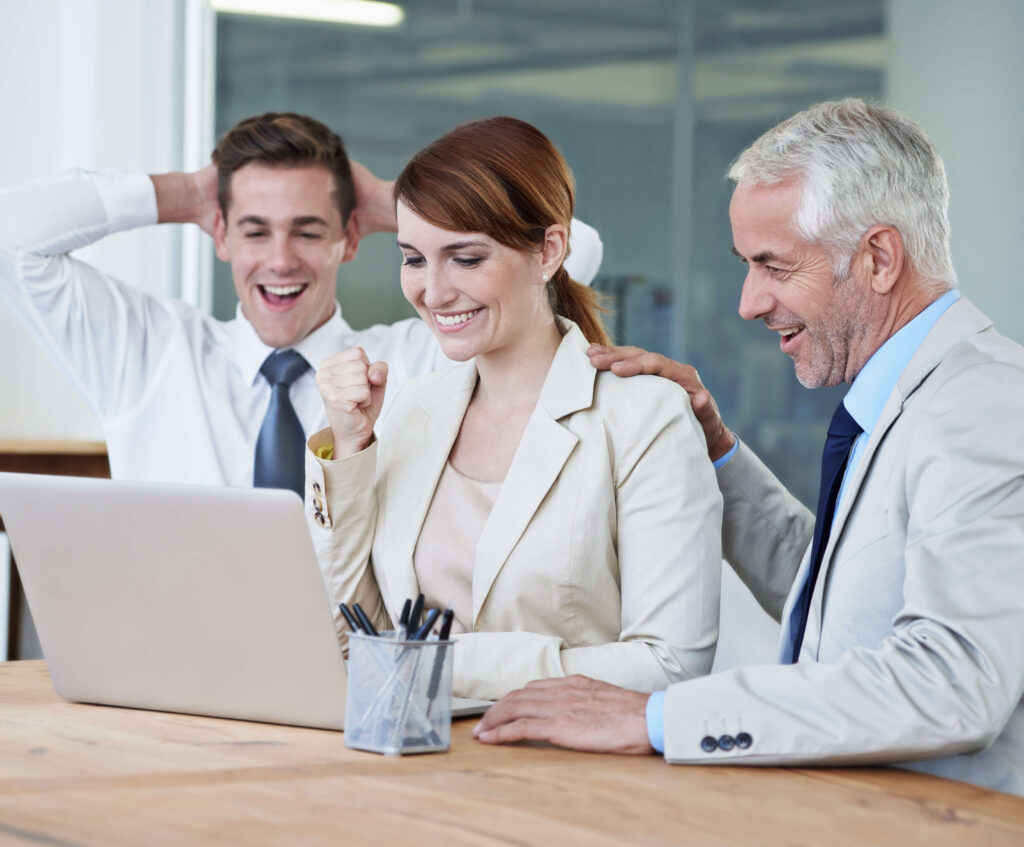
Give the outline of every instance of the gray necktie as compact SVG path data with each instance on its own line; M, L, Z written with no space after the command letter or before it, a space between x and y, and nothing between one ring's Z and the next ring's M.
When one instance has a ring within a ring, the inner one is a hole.
M303 497L305 434L289 397L289 386L309 368L309 364L297 351L289 350L276 351L268 356L259 371L272 386L271 398L259 433L256 445L253 482L255 487L291 489Z

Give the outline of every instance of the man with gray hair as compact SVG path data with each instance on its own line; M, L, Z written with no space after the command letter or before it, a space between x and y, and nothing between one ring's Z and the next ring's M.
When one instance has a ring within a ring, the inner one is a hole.
M996 333L990 321L958 293L949 250L948 191L942 162L922 129L897 111L849 99L817 105L770 130L741 155L728 175L736 182L730 208L735 253L747 266L739 312L779 333L781 350L794 359L797 378L807 387L852 384L828 428L816 518L810 514L727 428L694 369L633 348L591 349L593 363L624 375L642 372L666 375L686 386L703 426L725 504L723 544L726 556L766 610L782 623L779 665L737 668L647 696L581 677L536 682L495 705L476 729L477 738L491 744L533 738L581 749L622 752L662 751L669 762L780 765L893 763L1022 795L1024 787L1024 349Z

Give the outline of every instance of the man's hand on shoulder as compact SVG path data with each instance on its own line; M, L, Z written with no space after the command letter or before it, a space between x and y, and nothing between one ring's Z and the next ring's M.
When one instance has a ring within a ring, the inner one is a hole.
M190 173L178 172L151 176L157 199L158 223L195 223L212 236L218 205L218 183L216 166L211 164L196 172Z
M564 678L530 682L525 688L511 692L490 708L472 732L479 741L491 744L509 743L529 740L544 741L567 748L591 752L641 754L653 752L647 733L646 710L648 695L577 675Z
M660 376L676 383L687 391L694 413L704 432L708 448L709 457L713 462L728 453L735 443L735 438L724 424L716 403L710 392L703 384L695 368L641 348L624 346L610 347L593 345L587 350L592 364L597 369L610 370L618 376L627 377L643 374Z

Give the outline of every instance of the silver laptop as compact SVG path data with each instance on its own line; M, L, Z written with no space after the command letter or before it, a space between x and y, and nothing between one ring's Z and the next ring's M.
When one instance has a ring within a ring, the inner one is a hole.
M83 478L0 473L0 510L56 692L67 700L339 730L344 726L346 677L328 594L321 577L299 498L287 491L115 481ZM488 705L485 701L455 702L459 714L478 714Z

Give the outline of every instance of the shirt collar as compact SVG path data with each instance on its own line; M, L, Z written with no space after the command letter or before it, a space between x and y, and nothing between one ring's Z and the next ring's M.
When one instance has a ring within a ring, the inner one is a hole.
M899 378L927 335L945 312L961 295L954 288L939 297L885 342L871 357L856 377L843 401L846 409L866 434L870 435L878 421L883 409Z
M239 305L236 310L236 318L228 324L235 353L243 375L249 384L255 384L264 361L274 349L261 341L252 325L243 314ZM289 349L296 349L314 369L327 357L345 348L345 337L352 331L342 317L340 305L336 303L331 317L322 325Z

